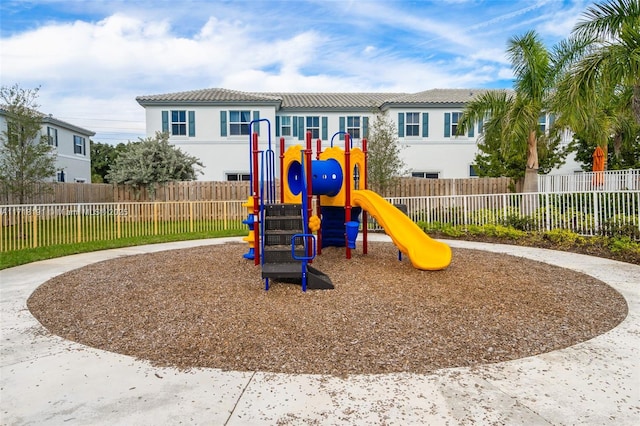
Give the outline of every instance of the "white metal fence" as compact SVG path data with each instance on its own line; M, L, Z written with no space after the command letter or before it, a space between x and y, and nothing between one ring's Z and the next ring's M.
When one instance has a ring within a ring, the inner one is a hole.
M627 169L629 170L594 172L587 172L563 175L538 175L539 192L565 192L588 191L635 191L640 190L640 169Z
M391 203L406 206L407 213L414 222L426 222L432 228L446 225L466 227L499 224L513 227L524 230L547 231L555 229L566 229L582 235L627 235L636 240L640 240L640 191L620 191L610 192L592 191L590 192L493 194L452 196L387 198Z

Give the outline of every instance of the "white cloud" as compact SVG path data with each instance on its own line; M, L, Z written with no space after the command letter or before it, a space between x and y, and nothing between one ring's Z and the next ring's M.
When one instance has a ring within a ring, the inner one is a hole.
M497 7L493 15L487 15L486 8L473 2L468 5L470 12L464 16L433 15L425 10L438 5L425 5L424 10L404 7L404 3L373 1L329 2L275 2L266 7L262 2L248 12L233 2L196 2L175 12L163 2L143 3L98 2L90 4L94 15L103 17L93 21L51 22L1 38L2 84L18 83L25 87L41 86L40 99L44 111L91 129L101 117L107 124L100 128L119 127L129 132L144 128L144 111L135 101L135 96L214 87L253 91L395 91L414 92L439 87L477 87L512 77L505 55L505 28L518 28L527 18L547 33L567 31L562 20L574 22L583 3L579 0L569 9L544 0L531 6L527 1L508 8ZM72 2L76 14L81 8L78 3ZM456 1L440 10L456 6ZM531 10L542 12L532 17Z

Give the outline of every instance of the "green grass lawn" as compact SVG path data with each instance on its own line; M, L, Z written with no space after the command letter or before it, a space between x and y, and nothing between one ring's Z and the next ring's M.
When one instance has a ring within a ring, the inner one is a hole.
M249 232L247 227L245 230L235 229L201 232L158 235L151 235L136 237L131 237L109 240L94 241L79 243L54 245L41 247L16 250L0 253L0 269L3 269L36 261L59 257L74 254L101 250L114 248L127 247L148 244L200 239L235 236L246 236Z

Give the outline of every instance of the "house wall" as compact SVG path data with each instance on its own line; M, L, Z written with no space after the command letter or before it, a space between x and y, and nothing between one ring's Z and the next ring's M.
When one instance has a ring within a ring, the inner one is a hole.
M163 111L170 115L172 110L192 111L195 121L192 135L170 135L170 142L187 153L200 159L205 167L198 180L209 181L227 180L227 174L248 174L250 166L249 135L231 136L229 130L229 110L248 110L262 118L268 119L271 124L271 142L275 155L276 169L278 165L280 129L276 129L276 106L249 104L205 105L162 105L145 107L147 136L153 136L155 132L163 130ZM413 172L436 174L440 178L467 178L472 176L471 169L477 150L477 141L480 129L476 123L472 135L457 136L451 134L451 113L462 112L462 106L453 106L411 107L392 107L387 110L388 117L399 127L399 114L419 113L418 136L406 136L406 121L403 135L399 135L400 155L405 163L408 177ZM323 128L322 119L326 119L326 135L320 135L323 140L323 148L330 146L330 138L341 129L341 117L352 116L361 117L361 134L364 130L364 116L368 119L368 130L372 127L374 117L371 113L363 111L291 110L282 109L277 112L278 120L285 116L305 118L309 116L320 117L320 134ZM301 139L299 129L291 122L292 128L296 127L295 135L285 136L286 146L304 144L304 135ZM260 150L266 150L268 143L266 124L260 123ZM222 111L227 111L227 135L222 131L221 116ZM424 113L428 113L428 136L423 136L424 122L422 118ZM449 136L445 130L445 114L449 114ZM343 146L345 142L336 137L333 145ZM566 165L562 170L576 170L576 165ZM360 146L361 138L354 138L353 146ZM305 134L307 129L303 124L302 130Z
M56 173L64 170L65 182L91 182L91 164L89 144L89 140L93 133L76 128L73 126L68 127L62 126L58 120L53 120L50 118L45 118L41 130L41 135L46 136L54 133L48 130L53 129L57 130L57 147L54 140L52 143L57 154L56 163ZM80 136L85 139L85 148L83 153L74 153L74 135ZM6 117L0 114L0 127L3 132L7 129ZM58 180L57 173L49 180L54 181Z
M65 182L80 182L91 183L91 164L89 142L90 136L77 131L71 130L52 124L43 124L43 136L47 136L47 132L48 128L56 128L58 131L58 144L56 148L57 154L56 168L57 172L64 171L64 178ZM84 148L81 153L74 153L74 136L79 136L84 138ZM53 180L58 180L58 176L54 176Z

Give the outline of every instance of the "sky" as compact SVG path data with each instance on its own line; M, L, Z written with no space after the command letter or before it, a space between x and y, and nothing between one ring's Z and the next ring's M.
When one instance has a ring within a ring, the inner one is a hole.
M3 87L17 85L26 89L39 87L37 103L41 112L96 132L93 141L114 144L145 137L144 109L135 101L136 96L212 88L246 91L294 92L418 92L435 88L512 88L512 73L506 51L508 39L536 30L549 48L569 35L574 25L592 2L585 0L309 0L262 1L258 0L39 0L0 0L0 82Z

